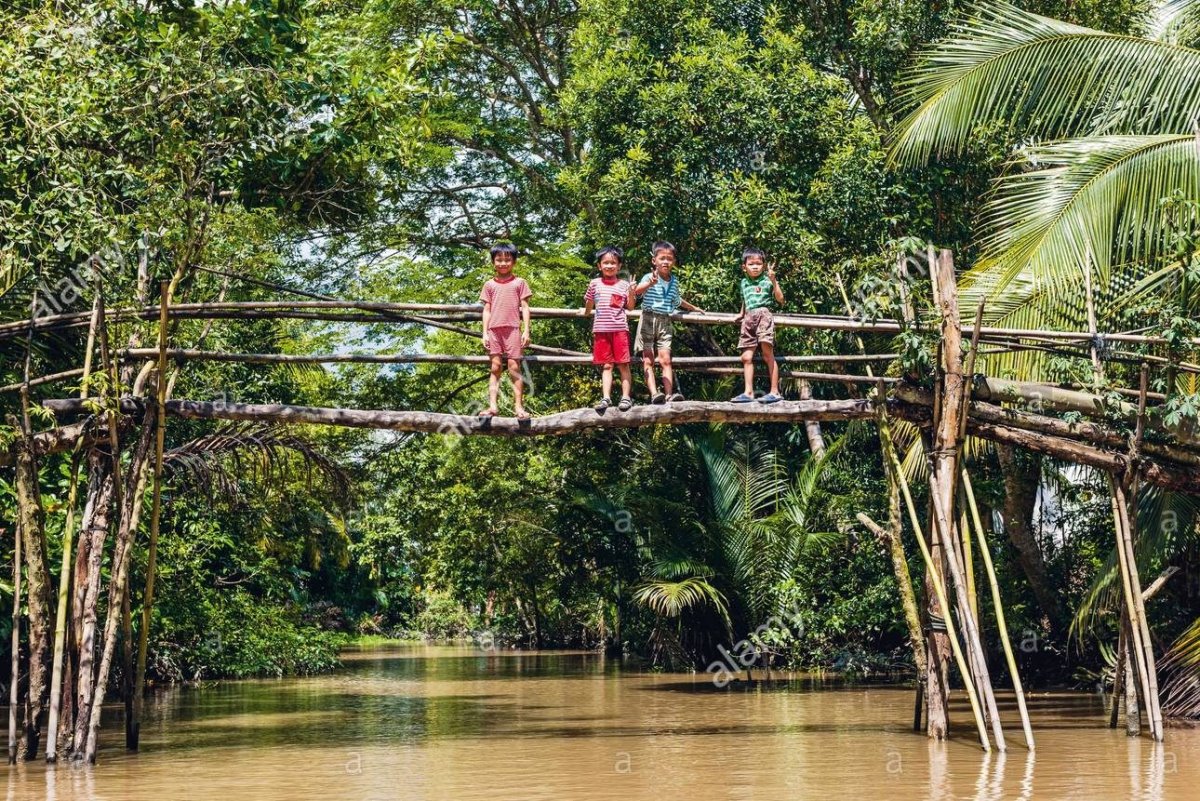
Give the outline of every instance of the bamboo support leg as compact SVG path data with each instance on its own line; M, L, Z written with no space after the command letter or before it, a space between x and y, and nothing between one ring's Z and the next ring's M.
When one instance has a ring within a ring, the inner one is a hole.
M1118 482L1114 482L1114 494L1123 533L1118 548L1122 546L1126 554L1125 567L1127 574L1127 583L1131 597L1132 618L1130 624L1136 636L1130 644L1138 644L1141 650L1139 667L1144 673L1142 677L1143 695L1151 736L1155 741L1163 741L1163 724L1158 689L1156 663L1144 605L1133 543L1132 522L1124 489Z
M974 680L979 684L987 715L990 721L998 750L1004 751L1006 746L988 670L977 623L971 612L964 576L956 549L952 544L944 549L948 570L957 596L960 624L964 632L964 641L971 660L973 673L963 675L966 682ZM931 493L935 503L936 522L941 525L944 537L948 540L952 533L949 511L943 507L938 493L935 488ZM931 481L943 482L945 477L931 473Z
M885 454L890 461L899 479L901 489L921 552L927 568L931 575L936 593L943 609L947 612L945 619L948 637L954 657L960 672L964 678L964 684L976 724L981 746L986 751L992 750L980 705L966 660L949 611L949 603L944 584L937 566L924 539L912 495L893 447L889 427L885 418L881 418L880 435Z
M18 514L14 531L15 536L13 570L13 586L14 590L12 618L11 651L11 677L9 699L9 721L8 760L9 764L17 764L18 732L17 714L19 693L21 596L22 560L22 537L20 515Z
M961 476L963 488L974 525L979 552L984 565L989 584L993 606L1006 660L1012 680L1014 692L1018 706L1027 747L1031 752L1034 748L1034 740L1024 692L1008 631L998 582L968 471L963 467Z
M1124 694L1127 653L1124 627L1120 625L1118 635L1118 644L1114 667L1112 697L1111 707L1109 717L1109 728L1116 728L1118 724L1120 708ZM1123 619L1123 612L1120 617Z
M147 571L138 641L136 671L132 686L132 712L127 745L132 750L138 750L143 707L149 631L151 622L155 586L157 550L161 516L161 498L166 419L165 406L167 387L166 360L168 309L170 296L169 283L165 281L160 286L160 314L158 334L158 354L156 395L157 409L155 424L155 459L153 469L152 511L147 559Z
M46 762L52 763L57 761L59 717L63 699L63 668L68 620L72 614L70 606L69 589L71 582L72 551L82 442L82 436L76 443L75 456L72 467L68 497L66 519L62 536L62 556L54 638L50 697L46 744ZM93 305L85 352L85 360L80 392L80 397L87 397L93 352L101 307L98 293Z

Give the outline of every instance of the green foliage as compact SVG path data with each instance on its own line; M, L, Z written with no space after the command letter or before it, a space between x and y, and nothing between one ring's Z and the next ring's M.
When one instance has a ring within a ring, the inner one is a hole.
M280 677L325 672L338 665L338 653L345 640L342 635L303 625L284 607L265 605L254 595L241 588L233 588L210 596L207 604L188 603L176 617L171 608L161 610L157 619L150 667L152 674L165 681L196 681L215 678Z

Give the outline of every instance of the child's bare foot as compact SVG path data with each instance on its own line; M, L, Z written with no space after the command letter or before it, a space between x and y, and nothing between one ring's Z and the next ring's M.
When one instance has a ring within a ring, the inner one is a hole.
M497 408L491 408L484 410L480 411L477 416L480 417L493 417L498 416L499 412Z
M518 420L527 420L531 418L531 415L523 408L516 408L515 411L515 415Z

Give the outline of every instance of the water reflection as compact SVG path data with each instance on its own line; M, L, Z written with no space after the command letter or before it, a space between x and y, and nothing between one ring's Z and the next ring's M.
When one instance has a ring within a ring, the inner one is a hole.
M164 692L148 704L140 755L122 751L120 720L106 717L100 764L93 769L33 763L6 769L8 799L118 799L211 798L223 801L269 801L311 796L363 799L488 799L685 799L927 798L932 799L1168 799L1186 797L1200 782L1200 734L1172 729L1165 747L1105 728L1102 704L1092 695L1061 693L1032 695L1030 703L1038 739L1036 795L1033 752L983 753L975 741L966 702L954 697L951 740L938 744L910 731L911 691L905 687L850 685L812 676L739 683L718 691L705 675L640 673L595 654L482 652L465 648L411 648L357 653L337 675L295 680L242 682ZM1020 732L1014 705L1001 703L1005 726Z

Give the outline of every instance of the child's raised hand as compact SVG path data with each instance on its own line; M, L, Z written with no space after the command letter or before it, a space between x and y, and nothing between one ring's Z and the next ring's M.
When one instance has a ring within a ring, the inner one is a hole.
M769 279L775 280L776 276L775 263L770 261L767 266L767 274Z
M657 271L656 270L651 272L647 285L647 287L652 287L657 283L659 279Z

